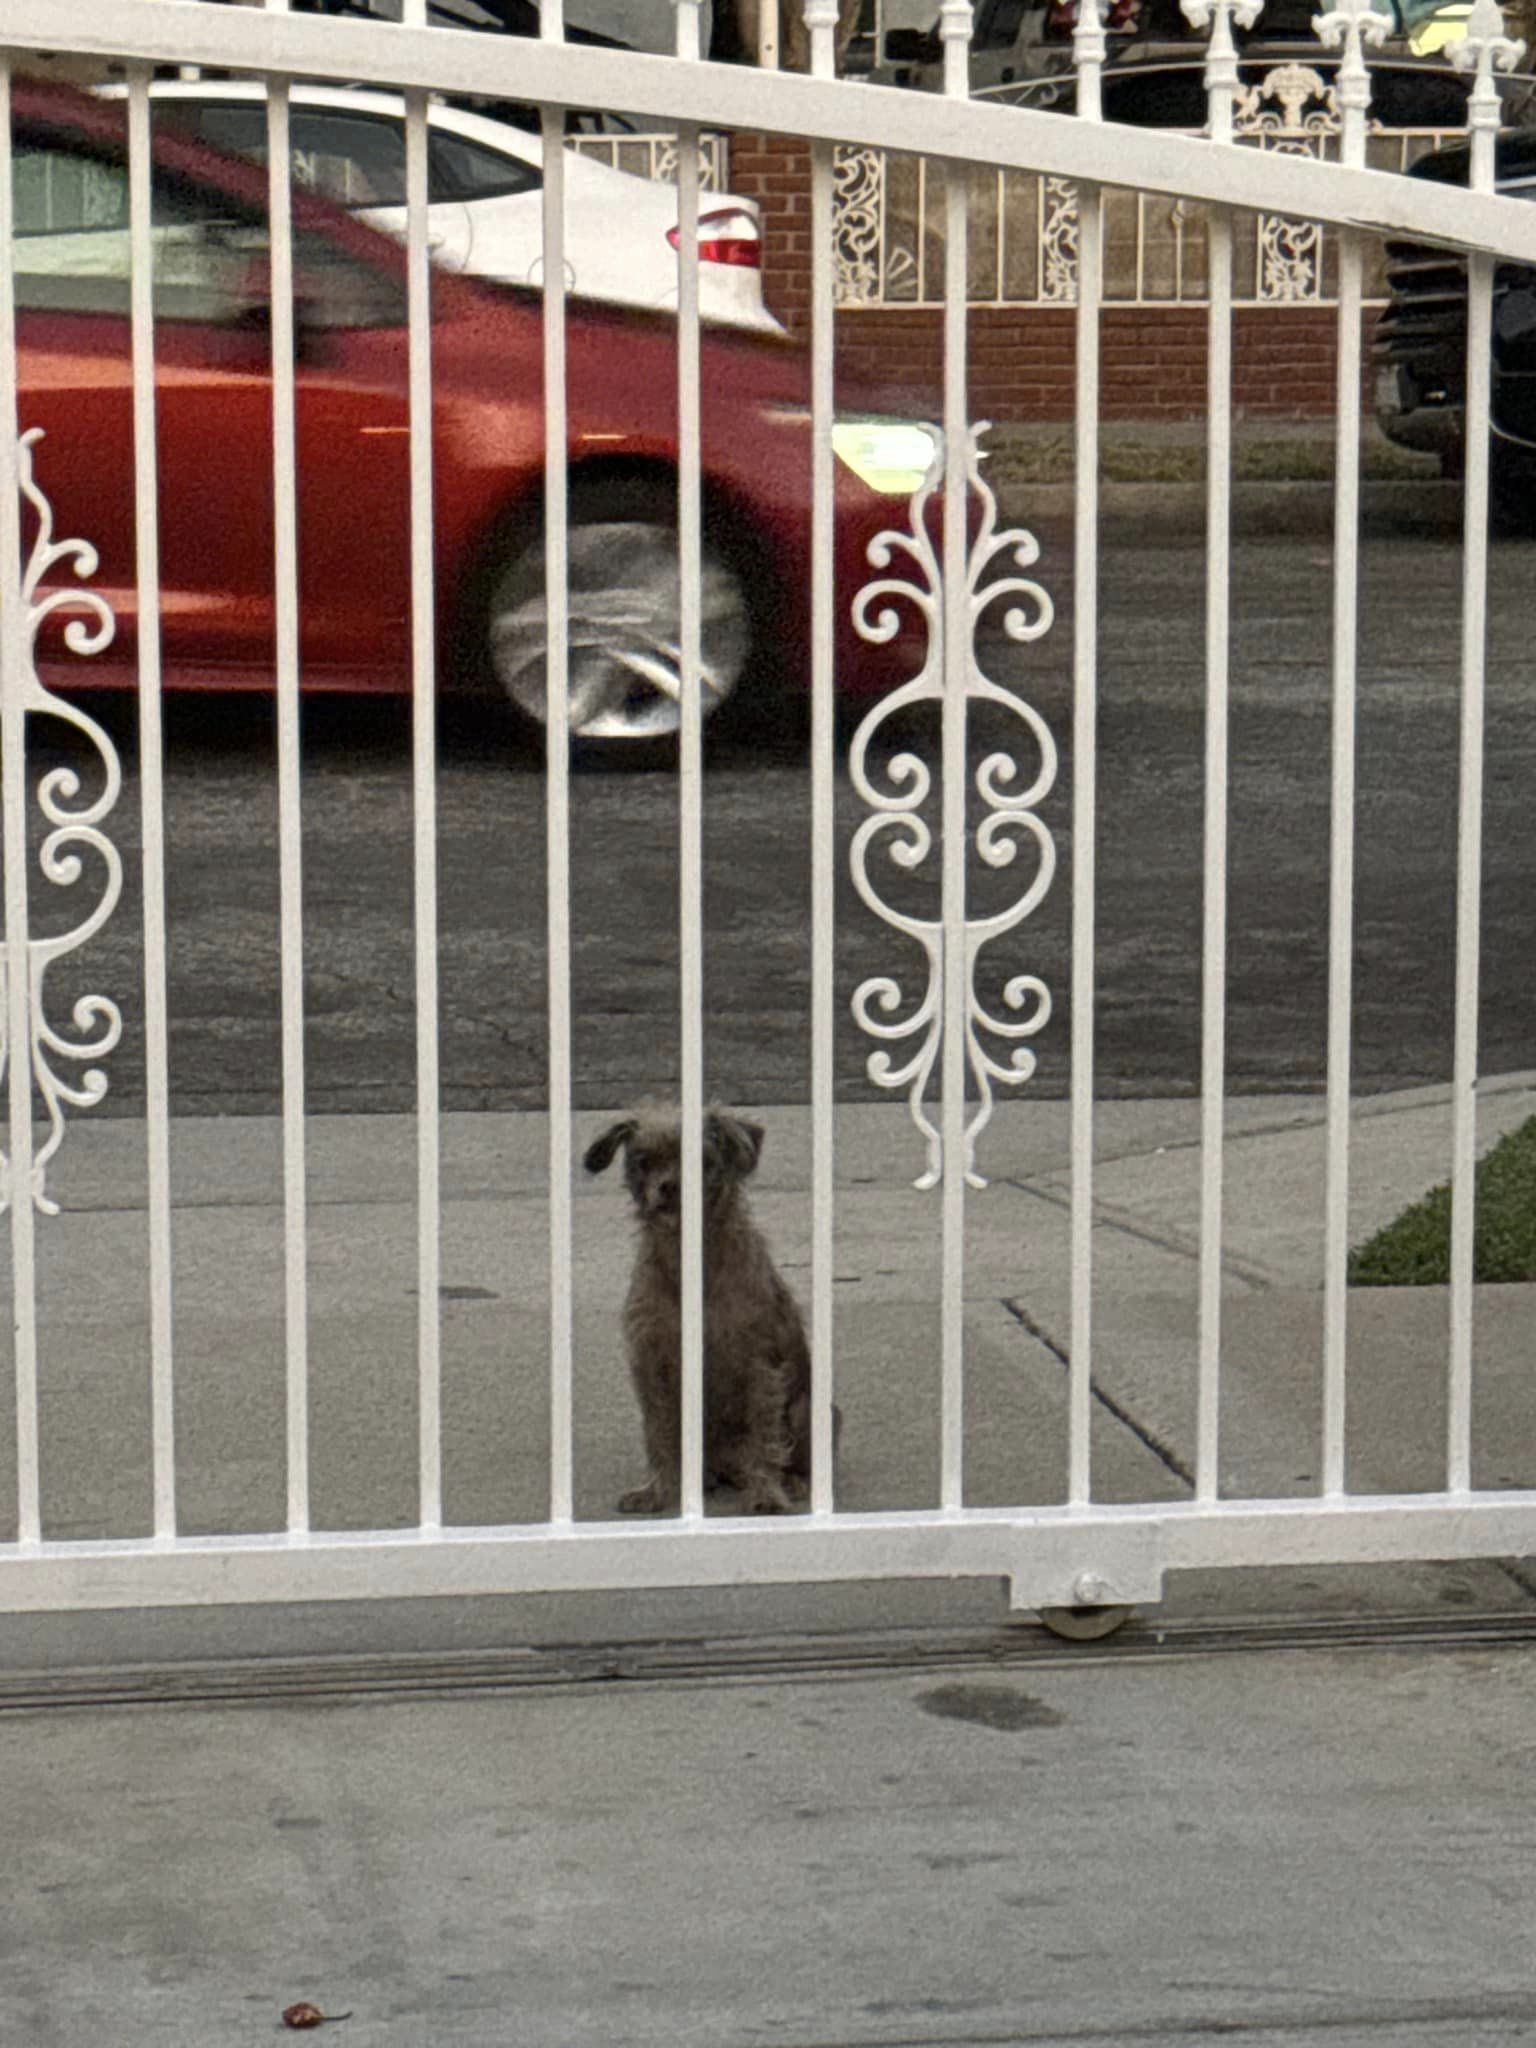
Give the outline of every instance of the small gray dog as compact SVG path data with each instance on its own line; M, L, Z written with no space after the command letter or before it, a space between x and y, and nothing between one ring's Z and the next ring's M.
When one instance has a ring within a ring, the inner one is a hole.
M738 1489L745 1513L783 1513L805 1494L811 1463L810 1355L802 1315L751 1215L742 1185L758 1166L764 1133L760 1125L714 1108L705 1117L703 1140L703 1315L706 1480ZM676 1512L680 1487L681 1393L681 1129L675 1107L644 1105L609 1128L589 1146L583 1162L588 1173L602 1173L623 1148L625 1178L639 1225L639 1244L623 1316L630 1372L641 1414L650 1478L618 1501L621 1513ZM842 1420L834 1409L834 1444Z

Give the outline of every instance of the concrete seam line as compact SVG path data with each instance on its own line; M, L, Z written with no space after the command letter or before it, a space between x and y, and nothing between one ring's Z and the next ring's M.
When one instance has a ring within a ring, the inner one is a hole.
M1112 1417L1126 1428L1177 1478L1192 1492L1194 1488L1194 1476L1175 1451L1161 1441L1151 1429L1139 1421L1095 1379L1090 1384L1091 1395ZM1049 1351L1065 1369L1070 1370L1069 1352L1015 1299L1004 1297L1000 1304L1023 1328Z

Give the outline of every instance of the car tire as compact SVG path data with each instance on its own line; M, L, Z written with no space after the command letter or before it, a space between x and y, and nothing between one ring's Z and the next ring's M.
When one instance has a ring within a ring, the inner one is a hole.
M567 505L568 629L572 748L585 759L640 766L675 758L680 724L678 531L675 486L664 476L573 481ZM474 609L480 666L507 701L524 735L541 743L545 726L546 660L545 557L542 524L535 516L505 526L488 549ZM706 515L701 555L701 673L706 733L740 727L759 704L767 590L754 550L735 535L728 520Z
M1490 529L1496 536L1514 538L1536 535L1536 472L1495 458L1490 473Z

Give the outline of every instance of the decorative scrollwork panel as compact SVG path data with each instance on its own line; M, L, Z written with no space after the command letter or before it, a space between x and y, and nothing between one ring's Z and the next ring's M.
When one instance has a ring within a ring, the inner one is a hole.
M93 908L72 928L46 936L27 935L29 1040L25 1053L49 1129L33 1156L31 1196L38 1210L54 1215L58 1208L45 1191L48 1167L63 1141L67 1108L93 1108L105 1097L109 1081L99 1062L114 1050L122 1034L121 1012L109 997L85 994L73 1004L69 1031L49 1020L45 978L52 964L82 947L105 925L119 902L123 879L121 855L101 827L116 805L122 785L117 751L99 724L76 705L54 695L41 683L36 664L37 635L45 619L58 612L75 612L62 632L65 645L76 655L93 656L110 643L116 626L111 609L98 593L68 585L45 587L52 573L66 566L82 579L95 575L96 550L82 539L55 540L52 505L35 480L32 451L43 435L36 428L20 436L18 454L20 491L35 519L35 535L20 587L27 628L22 671L6 683L18 690L27 722L43 716L63 722L84 737L100 763L100 789L82 803L83 777L71 766L55 766L39 777L35 798L44 830L37 858L43 880L62 889L78 887L86 871L85 855L94 855L105 882ZM0 947L0 1082L20 1050L9 1043L10 954ZM0 1152L0 1211L7 1207L15 1191L10 1160ZM57 1063L85 1069L70 1079Z
M837 305L849 307L914 301L921 297L918 214L925 167L912 159L895 159L897 194L892 191L893 159L887 151L839 144L834 151L834 292Z
M855 625L864 639L879 645L897 636L903 605L918 613L926 630L926 656L917 675L882 699L861 722L852 742L849 774L869 814L856 829L849 854L855 888L873 914L920 948L926 981L915 997L895 974L870 977L853 993L852 1010L858 1025L879 1044L866 1061L869 1078L882 1088L906 1091L913 1120L927 1144L927 1166L915 1185L932 1188L943 1173L942 1135L925 1108L928 1088L943 1040L944 920L890 899L888 869L916 877L934 852L935 832L922 813L934 785L931 767L918 753L904 748L874 766L875 744L916 705L945 703L943 574L926 515L945 468L944 438L934 430L935 452L923 482L911 500L907 531L887 530L870 545L869 560L879 574L861 590L854 606ZM977 627L985 614L1002 605L1001 630L1015 644L1038 641L1053 625L1053 602L1040 583L1021 573L1039 562L1039 543L1025 529L998 530L996 500L981 471L983 423L971 430L964 455L967 489L981 507L967 561L967 702L994 704L1021 726L1033 773L1006 747L985 754L970 781L980 811L973 842L979 862L998 872L1020 864L1021 884L1011 900L989 914L965 918L966 1065L977 1103L965 1128L964 1173L971 1187L986 1185L975 1165L977 1139L992 1115L995 1085L1019 1086L1035 1072L1036 1056L1030 1044L1051 1018L1051 992L1034 974L1014 973L1002 986L1003 1015L977 995L977 969L986 948L1020 926L1042 902L1055 876L1054 837L1038 812L1058 776L1057 748L1047 723L1033 706L983 672L976 650Z
M1048 303L1075 303L1078 296L1078 246L1079 218L1076 186L1071 180L1055 175L1044 177L1042 193L1040 298Z
M1337 91L1317 69L1297 63L1277 65L1252 84L1238 87L1234 102L1234 132L1238 138L1280 155L1327 156L1341 131ZM1324 236L1319 224L1262 214L1257 223L1256 298L1265 303L1319 303L1324 297Z

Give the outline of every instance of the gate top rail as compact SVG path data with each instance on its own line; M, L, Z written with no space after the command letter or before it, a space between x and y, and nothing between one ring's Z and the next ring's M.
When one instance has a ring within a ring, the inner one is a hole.
M515 98L557 105L594 105L662 119L912 152L980 166L1009 168L1198 199L1218 206L1290 215L1378 233L1406 234L1525 263L1536 263L1536 217L1528 201L1338 164L1251 150L1165 131L1127 127L1115 131L1111 164L1106 125L1045 112L853 82L526 39L500 39L469 31L359 23L339 18L207 6L203 0L91 0L14 0L7 19L6 46L122 62L195 64L283 76Z

